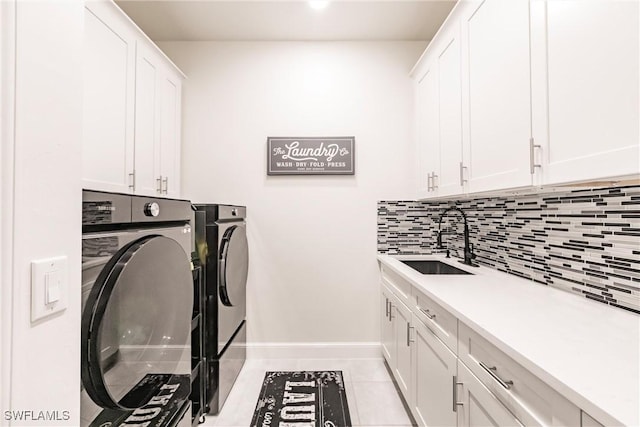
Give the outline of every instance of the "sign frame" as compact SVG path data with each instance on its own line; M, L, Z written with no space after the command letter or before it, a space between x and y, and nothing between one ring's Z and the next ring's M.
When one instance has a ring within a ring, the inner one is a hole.
M309 176L336 175L355 175L355 136L347 137L267 137L267 176L296 176L305 175ZM324 161L321 156L309 157L289 157L291 150L299 147L303 150L322 150L324 154L333 154L340 157L340 162L333 162L336 158L324 156ZM279 150L278 156L284 161L278 163L287 163L287 166L278 166L275 157L274 150ZM346 163L346 165L333 168L326 168L332 163Z

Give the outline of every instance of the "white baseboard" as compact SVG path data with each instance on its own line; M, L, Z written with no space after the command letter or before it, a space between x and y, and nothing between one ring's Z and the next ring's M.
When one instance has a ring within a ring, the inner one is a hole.
M380 359L382 355L379 342L348 342L344 343L340 342L290 343L247 343L247 358L250 359Z

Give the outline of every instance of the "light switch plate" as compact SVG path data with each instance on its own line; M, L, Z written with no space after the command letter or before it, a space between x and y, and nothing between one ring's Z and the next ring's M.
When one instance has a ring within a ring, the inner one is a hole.
M35 321L66 309L67 305L68 271L68 260L66 256L58 257L32 261L31 266L31 320Z

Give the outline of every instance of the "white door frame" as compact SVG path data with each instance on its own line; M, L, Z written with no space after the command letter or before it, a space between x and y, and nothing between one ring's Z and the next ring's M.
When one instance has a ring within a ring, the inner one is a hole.
M13 167L15 136L15 59L16 37L16 0L1 0L0 8L0 129L0 311L0 415L11 408L12 329L13 302L13 214L14 172ZM3 415L0 419L0 425L10 425Z

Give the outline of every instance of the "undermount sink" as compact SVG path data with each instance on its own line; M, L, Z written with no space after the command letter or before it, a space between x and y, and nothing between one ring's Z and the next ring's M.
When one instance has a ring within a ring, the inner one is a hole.
M423 274L436 275L469 275L474 274L452 266L437 260L401 260L401 262Z

